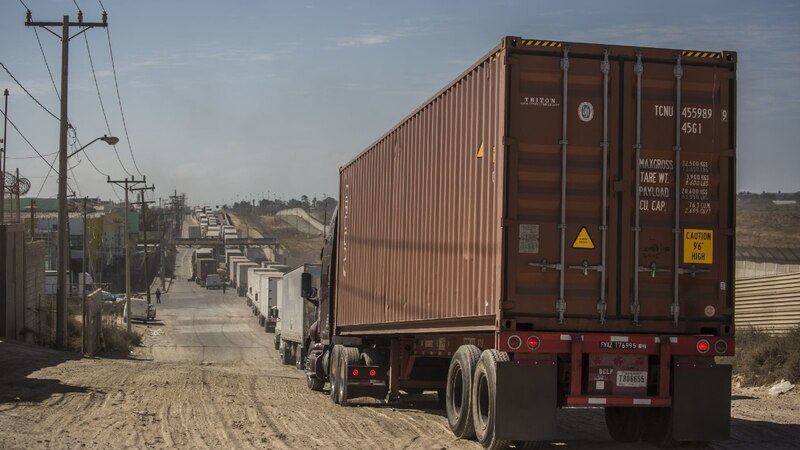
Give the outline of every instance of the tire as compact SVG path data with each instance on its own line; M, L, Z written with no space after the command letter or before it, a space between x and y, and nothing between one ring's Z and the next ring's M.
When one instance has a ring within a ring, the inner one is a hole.
M643 415L643 439L647 442L665 448L677 447L680 443L673 438L673 425L671 408L648 408Z
M451 360L448 372L445 404L449 427L457 438L467 439L475 437L474 424L471 409L471 390L474 371L481 353L480 349L473 345L462 345L458 349Z
M495 423L497 415L496 395L497 377L497 363L509 361L508 354L490 348L482 353L476 366L471 390L472 398L472 403L471 407L476 438L486 450L496 450L506 448L510 442L497 439L495 435Z
M274 337L274 344L275 350L280 350L280 334L276 334Z
M337 383L339 392L338 394L339 400L339 404L343 406L347 406L350 400L348 396L346 379L349 368L354 365L358 365L360 361L360 353L357 347L344 347L340 353L339 376Z
M281 341L281 346L280 355L281 363L284 365L291 365L293 361L292 360L292 348L291 344L290 344L285 341Z
M307 384L308 388L313 391L322 391L324 387L325 382L319 379L315 376L310 374L306 374Z
M634 442L638 442L642 437L644 429L643 415L641 410L635 408L625 407L605 407L605 419L608 432L615 441L629 443Z
M338 381L338 376L339 354L342 348L342 345L334 345L330 352L329 361L329 373L328 371L330 386L330 396L334 403L339 403L337 379Z

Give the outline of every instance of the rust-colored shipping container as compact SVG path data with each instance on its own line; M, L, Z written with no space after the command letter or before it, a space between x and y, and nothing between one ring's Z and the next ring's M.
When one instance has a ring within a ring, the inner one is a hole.
M617 331L732 334L733 288L735 133L735 53L702 52L527 40L510 37L341 169L337 282L336 327L342 334L516 328L519 323L546 330Z
M323 250L317 324L311 327L305 370L309 389L320 390L329 381L332 401L344 405L362 396L384 399L436 390L447 411L448 425L458 439L475 436L484 448L496 450L509 444L553 439L556 435L556 410L561 407L602 407L610 437L621 442L647 441L663 445L730 437L731 365L718 364L714 357L734 355L733 284L735 174L736 54L505 38L502 43L340 170L340 203Z

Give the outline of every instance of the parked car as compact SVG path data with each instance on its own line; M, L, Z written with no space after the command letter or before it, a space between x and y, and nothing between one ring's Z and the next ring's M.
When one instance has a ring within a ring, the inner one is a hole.
M116 303L118 300L117 296L107 291L101 291L100 295L103 302L110 303Z

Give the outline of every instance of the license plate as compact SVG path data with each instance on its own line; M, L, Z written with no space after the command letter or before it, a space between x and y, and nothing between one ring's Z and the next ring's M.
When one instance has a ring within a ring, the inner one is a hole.
M618 371L617 376L616 385L619 387L646 387L647 381L647 371Z
M600 341L599 344L600 348L607 349L638 349L638 344L634 342L607 341Z

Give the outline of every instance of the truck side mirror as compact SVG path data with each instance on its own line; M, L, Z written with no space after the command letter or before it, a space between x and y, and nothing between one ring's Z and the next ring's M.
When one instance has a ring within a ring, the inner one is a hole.
M301 274L301 296L305 298L309 298L312 293L312 276L309 272L305 272Z

